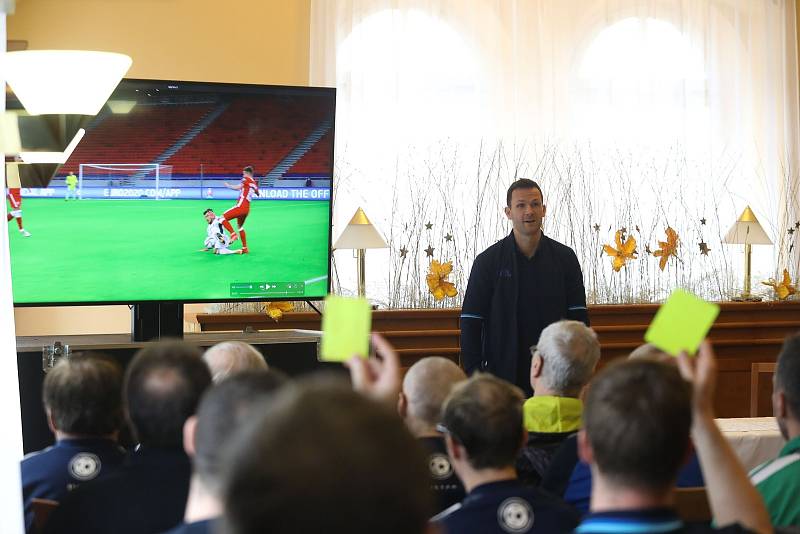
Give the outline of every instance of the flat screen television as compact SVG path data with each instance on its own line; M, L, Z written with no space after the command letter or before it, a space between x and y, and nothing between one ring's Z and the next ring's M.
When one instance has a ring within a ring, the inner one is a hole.
M20 231L15 220L8 221L14 305L29 305L318 299L328 294L330 283L331 205L333 164L335 89L129 79L122 80L101 112L86 124L86 133L76 149L45 186L20 185L22 225L29 236ZM253 167L253 181L246 184L247 199L242 200L243 169ZM217 218L227 213L233 233Z

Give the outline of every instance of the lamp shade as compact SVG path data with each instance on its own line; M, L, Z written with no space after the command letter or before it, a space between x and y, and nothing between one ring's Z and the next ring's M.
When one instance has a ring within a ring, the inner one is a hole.
M334 244L334 249L359 249L386 248L389 246L371 223L362 209L358 209L344 230Z
M109 52L60 50L31 50L5 53L2 67L7 83L30 115L55 114L97 115L132 63L132 59L127 55Z
M19 155L23 163L30 164L41 164L45 163L56 164L63 164L67 161L78 144L85 134L85 130L81 127L63 152L20 152Z
M755 215L748 205L739 218L728 231L724 238L724 242L730 244L740 244L753 245L755 244L768 245L774 244L759 223Z

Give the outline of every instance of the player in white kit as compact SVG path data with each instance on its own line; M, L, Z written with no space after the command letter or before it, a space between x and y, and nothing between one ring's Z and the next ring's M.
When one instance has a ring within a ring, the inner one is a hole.
M226 234L222 223L223 217L217 217L213 210L210 208L204 211L204 217L208 224L207 231L207 236L202 251L211 251L215 254L225 255L230 254L242 254L242 249L232 250L228 248L230 244L230 237Z

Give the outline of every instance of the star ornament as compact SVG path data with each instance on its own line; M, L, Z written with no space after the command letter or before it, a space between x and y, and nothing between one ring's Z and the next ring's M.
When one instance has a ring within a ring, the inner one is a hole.
M613 258L612 263L613 270L618 273L628 260L637 259L636 252L636 241L633 236L629 236L623 245L622 238L623 230L618 230L615 235L616 248L609 245L604 245L603 249L606 254Z
M453 236L452 234L448 234L444 236L445 241L449 242L453 241Z
M769 279L768 281L763 281L762 284L769 286L773 288L779 300L785 300L791 295L796 293L796 286L791 283L791 278L787 269L783 269L783 279L779 282L773 279Z
M447 297L455 297L458 293L455 285L447 280L452 270L452 262L441 263L436 260L432 260L426 277L426 281L430 292L436 301L440 301Z
M267 315L271 318L277 322L282 318L284 313L294 310L294 305L292 302L278 301L266 303L264 310Z
M403 247L399 249L399 253L401 258L405 258L407 255L408 251L406 247Z
M427 230L431 230L433 225L431 225L433 224L429 222L425 224L425 229Z
M708 243L702 242L701 242L697 245L699 245L700 251L702 255L707 256L709 255L710 249L707 244Z
M677 249L679 241L677 233L670 227L666 227L667 242L659 241L660 248L656 250L652 253L653 256L660 257L659 267L662 272L665 268L670 255L677 258Z
M429 245L428 248L424 249L426 253L427 257L432 257L435 250L435 248L434 248Z

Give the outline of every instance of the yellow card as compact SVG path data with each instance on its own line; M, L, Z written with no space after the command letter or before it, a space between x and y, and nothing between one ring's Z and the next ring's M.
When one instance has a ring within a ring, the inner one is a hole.
M367 358L369 354L369 339L371 327L371 306L365 298L346 298L333 295L325 297L325 307L322 322L322 336L320 360L325 361L344 361L355 355Z
M705 301L686 291L677 288L659 309L645 334L645 341L654 345L665 352L674 356L685 350L690 355L695 354L700 344L707 334L719 313L719 306Z

